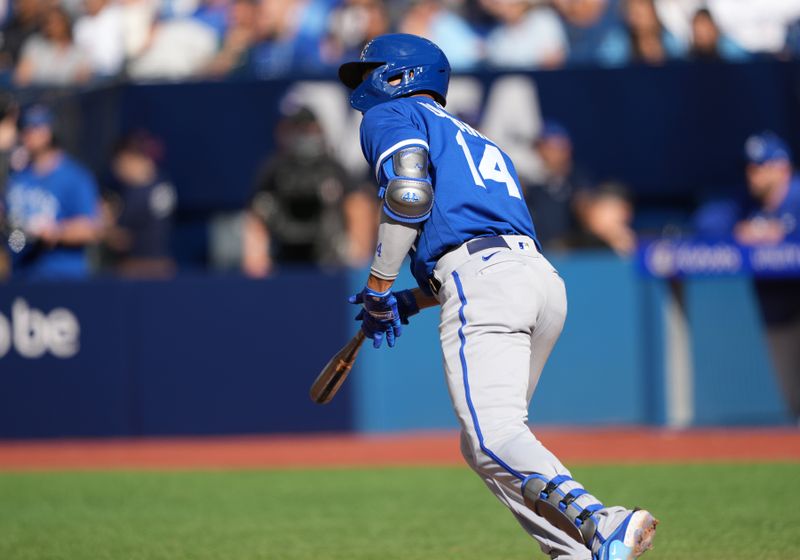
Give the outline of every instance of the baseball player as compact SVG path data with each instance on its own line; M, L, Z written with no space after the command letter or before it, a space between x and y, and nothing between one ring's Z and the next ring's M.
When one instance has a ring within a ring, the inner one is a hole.
M521 194L513 162L495 143L444 110L451 67L442 51L430 41L406 33L380 36L365 46L359 61L342 64L339 79L352 90L350 104L364 114L361 130L362 150L376 177L383 205L377 246L366 287L349 301L363 306L357 318L375 347L394 346L408 317L429 306L441 304L440 337L449 392L462 429L461 448L467 462L552 560L617 560L637 558L651 546L657 521L648 511L605 506L574 480L562 463L537 440L526 425L528 405L544 365L562 329L566 311L565 286L555 270L541 254L531 218ZM419 288L393 293L391 288L407 253Z

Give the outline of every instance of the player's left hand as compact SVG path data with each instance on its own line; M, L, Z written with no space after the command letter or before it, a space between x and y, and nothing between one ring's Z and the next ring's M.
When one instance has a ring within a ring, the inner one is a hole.
M367 337L372 339L374 348L379 348L382 344L384 336L389 347L394 347L396 339L402 332L401 322L396 299L393 293L389 289L385 292L377 292L365 287L361 292L350 297L348 301L353 304L361 304L364 306L355 319L362 321L362 330Z

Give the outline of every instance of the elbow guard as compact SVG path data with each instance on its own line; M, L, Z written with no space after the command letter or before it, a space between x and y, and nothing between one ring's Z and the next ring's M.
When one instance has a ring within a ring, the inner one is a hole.
M433 205L434 196L432 184L428 171L428 151L418 146L400 150L384 163L383 170L388 180L382 193L384 200L384 209L387 215L400 222L415 223L426 220L430 215Z

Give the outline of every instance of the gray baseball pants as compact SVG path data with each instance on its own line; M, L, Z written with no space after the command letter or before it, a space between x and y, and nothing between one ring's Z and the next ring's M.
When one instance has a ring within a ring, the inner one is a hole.
M524 236L503 236L509 248L488 248L470 255L465 244L441 257L433 274L441 284L437 297L441 305L440 333L446 378L452 403L461 426L461 449L466 461L498 499L509 508L520 524L539 544L543 552L558 560L592 560L592 551L525 506L521 490L522 480L531 473L538 473L548 478L570 474L557 458L539 442L527 425L529 403L545 364L562 330L567 310L565 286L555 269L537 250L532 240ZM623 521L629 510L619 507L608 507L597 512L600 533L607 536ZM586 493L574 502L582 508L599 501ZM559 486L566 492L581 487L578 482L568 481Z

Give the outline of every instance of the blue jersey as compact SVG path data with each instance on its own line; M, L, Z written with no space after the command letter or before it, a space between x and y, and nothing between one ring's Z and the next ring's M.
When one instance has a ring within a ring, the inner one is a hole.
M785 197L778 207L773 210L759 209L749 215L749 219L758 218L772 219L779 220L782 224L786 233L786 238L790 240L796 241L800 240L800 175L794 175L791 180L788 190Z
M372 167L379 184L384 187L388 180L382 168L384 162L397 150L411 146L421 146L429 151L430 173L434 189L434 203L430 217L421 225L420 234L410 255L412 273L423 290L428 291L428 280L439 258L447 252L476 237L502 235L528 235L539 245L529 211L523 199L517 174L509 157L486 137L448 113L432 99L417 96L397 99L377 105L365 113L361 128L361 142L363 153Z
M33 231L44 226L54 225L64 220L79 217L96 217L98 210L97 186L91 174L68 156L63 155L52 171L40 175L31 167L10 176L7 197L7 213L12 225ZM88 265L84 248L57 247L36 254L36 258L26 263L15 263L15 271L27 277L44 278L82 277L88 274Z

